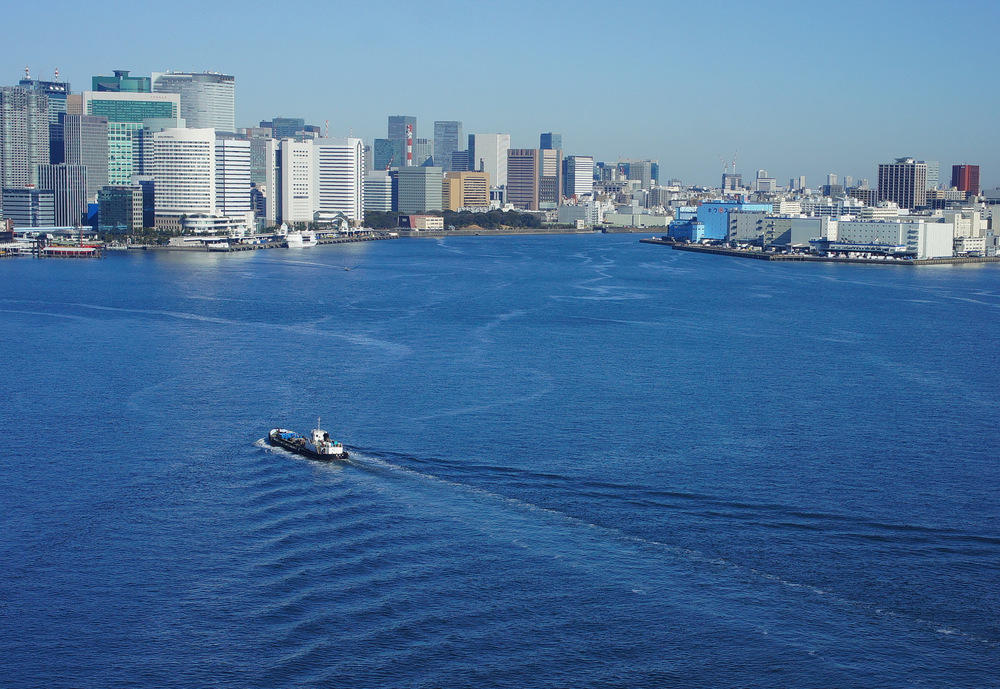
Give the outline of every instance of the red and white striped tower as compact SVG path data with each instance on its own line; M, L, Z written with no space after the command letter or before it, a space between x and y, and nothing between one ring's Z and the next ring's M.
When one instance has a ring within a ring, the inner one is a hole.
M413 141L412 134L412 125L407 123L406 128L407 135L406 144L406 166L408 167L412 166Z

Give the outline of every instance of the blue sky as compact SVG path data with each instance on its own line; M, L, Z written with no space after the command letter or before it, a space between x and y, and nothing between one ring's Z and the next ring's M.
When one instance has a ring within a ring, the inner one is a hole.
M979 163L985 187L1000 184L1000 138L997 134L1000 1L939 2L691 2L435 1L299 2L197 2L181 0L172 3L40 2L5 4L4 84L15 84L28 64L34 77L50 77L56 66L76 91L89 87L90 76L126 68L137 74L171 70L216 70L237 76L237 126L247 126L276 115L299 116L321 126L329 119L331 135L385 136L387 114L406 114L418 117L418 136L431 136L434 119L461 119L466 133L507 131L516 147L536 147L540 131L562 132L565 151L611 161L623 156L659 158L662 176L700 184L718 183L723 163L738 149L737 169L749 178L762 167L782 183L802 173L815 186L830 172L875 181L877 164L904 155L940 162L944 179L953 163Z

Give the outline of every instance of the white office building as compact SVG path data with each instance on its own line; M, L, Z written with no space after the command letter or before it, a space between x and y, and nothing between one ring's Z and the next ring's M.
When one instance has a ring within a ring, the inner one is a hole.
M250 197L251 157L250 140L217 139L215 143L216 212L228 216L242 216L252 210Z
M364 181L364 194L363 205L366 213L377 212L390 212L392 208L392 181L387 171L374 171L367 174Z
M153 174L155 182L155 207L157 228L170 229L180 229L180 216L198 213L214 213L216 200L215 130L210 128L192 129L168 128L153 134Z
M324 216L340 213L360 225L364 218L364 144L360 138L322 138L313 140L316 201L314 210L319 212Z
M569 156L564 159L563 193L565 197L579 196L593 194L594 160L592 156Z
M221 131L231 132L235 131L235 80L233 76L213 72L197 73L174 72L160 73L153 72L151 76L153 93L171 93L180 95L180 117L185 119L189 127L198 128L215 128Z
M504 188L507 184L507 168L508 152L510 148L510 134L469 134L469 148L470 162L472 171L484 171L488 173L495 186Z

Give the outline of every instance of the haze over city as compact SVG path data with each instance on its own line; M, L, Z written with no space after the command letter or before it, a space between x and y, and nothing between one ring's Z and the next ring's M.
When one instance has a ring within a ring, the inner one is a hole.
M999 57L994 37L1000 14L997 3L844 2L831 6L806 3L691 3L503 2L475 5L457 2L305 2L283 9L268 3L181 3L129 7L127 22L102 20L122 13L118 4L43 2L5 7L6 24L40 29L12 33L6 41L6 83L15 83L28 65L34 78L51 77L54 70L77 91L87 87L91 76L125 68L139 74L168 70L215 70L236 76L236 126L250 126L279 114L330 127L331 136L352 133L368 142L384 135L387 114L416 115L420 134L429 136L433 120L461 119L467 132L510 132L513 146L536 146L539 131L561 131L567 154L593 155L598 161L638 156L659 159L663 178L714 186L737 150L737 169L748 177L761 167L780 180L801 175L818 184L829 172L873 180L878 164L905 155L949 165L969 161L982 165L984 189L1000 184L1000 149L993 120L1000 98L984 79Z

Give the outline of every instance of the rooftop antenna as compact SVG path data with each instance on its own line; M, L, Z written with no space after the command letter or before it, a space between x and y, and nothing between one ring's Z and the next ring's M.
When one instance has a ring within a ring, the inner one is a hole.
M734 153L732 166L732 170L733 174L736 174L736 161L738 152L738 148Z
M58 81L59 77L59 72L58 67L56 67L54 73L54 81Z
M329 121L328 118L325 122L325 138L329 138Z
M24 69L25 75L25 79L28 80L30 79L30 74L28 65L27 67L26 65Z
M728 166L726 162L724 157L720 154L720 160L723 164L724 169L724 173L722 174L727 174L728 172Z

